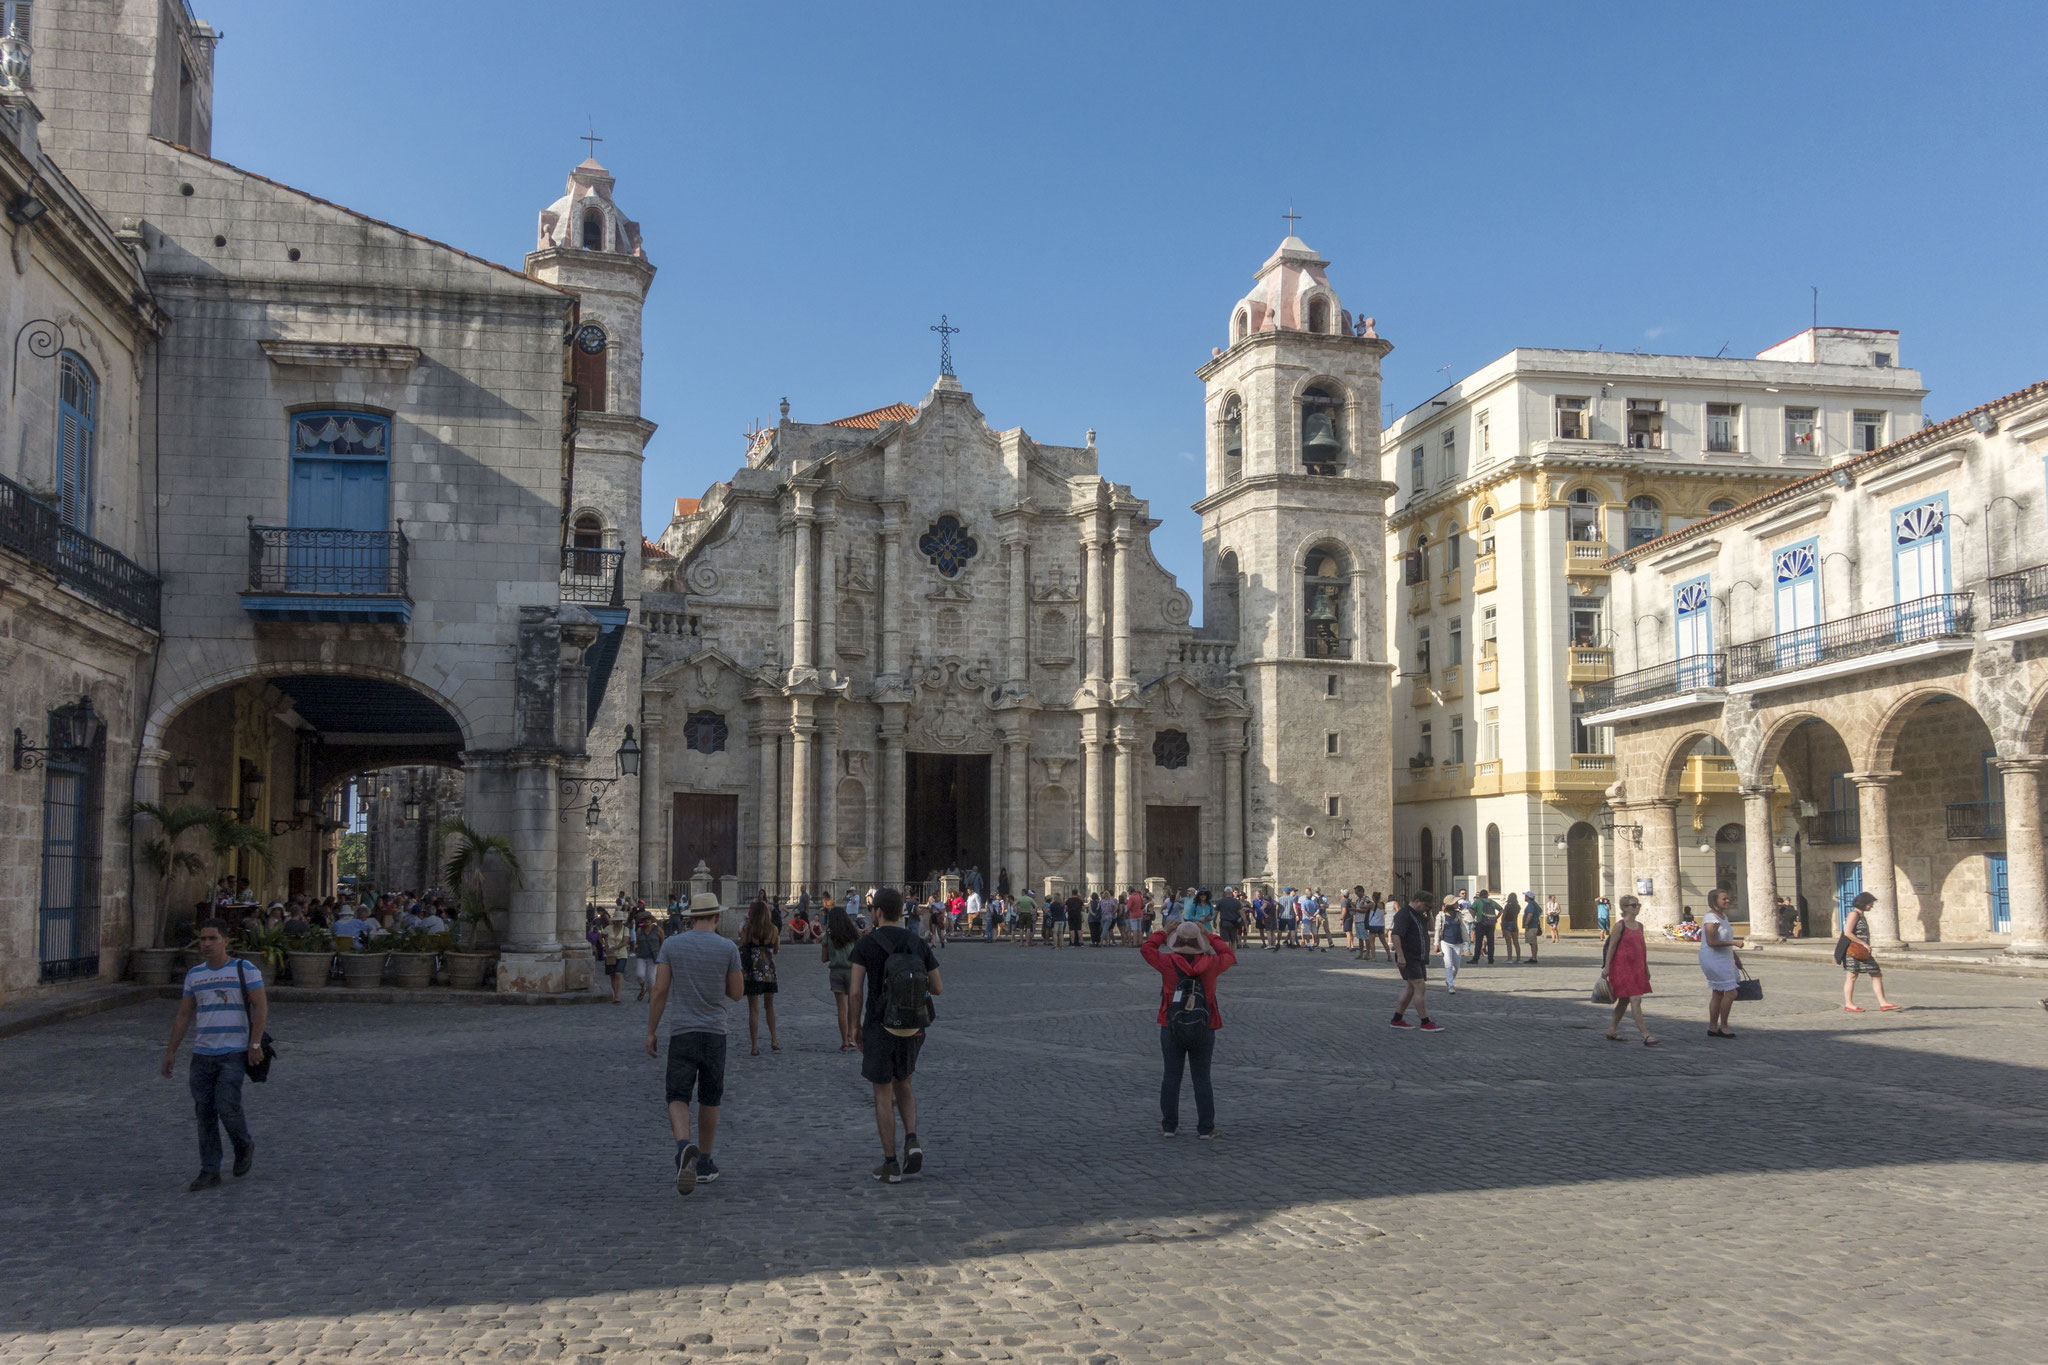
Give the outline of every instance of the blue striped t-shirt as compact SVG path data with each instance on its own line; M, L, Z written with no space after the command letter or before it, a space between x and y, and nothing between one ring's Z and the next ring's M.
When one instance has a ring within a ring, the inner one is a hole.
M243 981L251 992L264 987L259 967L241 962L241 980L237 971L239 959L231 958L218 969L202 963L189 969L184 979L183 994L196 1000L196 1029L193 1052L202 1055L227 1055L247 1051L249 1044L249 1020L242 998Z

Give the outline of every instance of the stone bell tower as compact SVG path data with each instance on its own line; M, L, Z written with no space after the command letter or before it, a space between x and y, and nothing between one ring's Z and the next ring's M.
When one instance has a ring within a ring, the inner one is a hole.
M1327 279L1328 262L1291 234L1258 270L1254 287L1231 310L1227 343L1197 372L1205 384L1207 495L1194 506L1204 521L1204 635L1236 642L1235 659L1251 706L1244 794L1246 877L1276 886L1317 887L1334 896L1338 887L1391 885L1390 673L1384 623L1385 506L1394 489L1380 470L1380 359L1392 349L1365 317L1354 322Z
M570 170L565 194L540 213L537 246L524 261L529 277L573 292L578 300L565 369L574 390L573 465L565 512L561 599L590 611L602 631L585 656L589 697L588 763L580 775L612 779L626 726L634 726L645 757L639 778L626 777L601 793L598 822L588 830L588 856L562 858L583 893L603 904L661 873L642 873L641 832L646 823L657 846L663 821L641 817L659 787L657 743L650 743L640 719L643 628L640 614L642 454L656 427L641 416L642 310L655 273L643 248L639 225L626 217L613 198L615 178L592 155ZM585 823L573 814L564 826L580 833ZM658 893L650 886L639 892L652 902Z

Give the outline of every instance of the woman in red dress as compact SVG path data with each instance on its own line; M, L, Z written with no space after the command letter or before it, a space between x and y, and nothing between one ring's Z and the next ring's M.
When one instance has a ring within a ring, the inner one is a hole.
M1607 984L1614 1001L1613 1012L1606 1038L1611 1041L1621 1041L1618 1030L1625 1012L1631 1013L1644 1046L1657 1046L1659 1041L1648 1034L1640 1000L1652 992L1643 931L1637 920L1641 906L1635 895L1624 895L1619 902L1622 922L1608 940L1603 959L1602 978Z

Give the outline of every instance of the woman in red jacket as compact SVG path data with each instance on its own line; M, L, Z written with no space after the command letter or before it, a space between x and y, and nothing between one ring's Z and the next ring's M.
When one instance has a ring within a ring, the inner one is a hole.
M1177 1136L1181 1079L1184 1066L1191 1073L1197 1112L1197 1137L1210 1140L1216 1136L1210 1071L1215 1031L1223 1025L1217 1000L1217 977L1236 963L1235 953L1226 941L1208 935L1192 920L1179 922L1172 930L1153 933L1141 946L1141 954L1163 977L1159 1014L1164 1071L1160 1095L1162 1137Z

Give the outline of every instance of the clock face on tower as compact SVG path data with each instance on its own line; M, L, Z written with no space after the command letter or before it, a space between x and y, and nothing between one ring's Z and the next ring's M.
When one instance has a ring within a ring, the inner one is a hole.
M597 354L603 352L608 346L608 337L603 328L595 324L587 324L578 329L575 335L576 344L584 353Z

